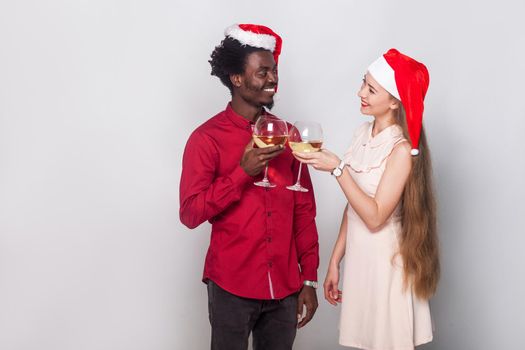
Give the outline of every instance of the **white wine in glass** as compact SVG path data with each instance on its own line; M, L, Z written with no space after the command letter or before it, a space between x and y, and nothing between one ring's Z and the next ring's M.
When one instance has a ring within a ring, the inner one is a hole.
M320 151L323 143L323 134L321 126L319 123L306 121L296 121L290 131L288 139L288 143L292 151L305 153L316 152ZM286 188L290 190L304 192L308 192L308 189L304 187L300 184L300 179L302 166L301 162L299 169L296 183Z
M287 137L286 135L276 136L267 136L253 135L253 138L256 145L260 148L264 148L273 146L278 145L283 145L286 143Z
M322 141L319 141L315 140L317 141L301 142L293 142L289 141L290 148L295 152L301 152L305 153L316 152L320 150L322 145Z
M258 147L263 148L279 145L285 145L288 135L288 128L286 122L275 117L267 115L263 115L256 120L253 132L253 140ZM262 180L254 183L255 185L263 187L275 187L276 185L270 182L268 178L268 162L265 168L264 177Z

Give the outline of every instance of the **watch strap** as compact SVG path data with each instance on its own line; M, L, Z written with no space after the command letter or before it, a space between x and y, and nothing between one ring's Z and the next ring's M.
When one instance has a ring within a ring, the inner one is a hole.
M312 288L317 289L318 287L318 283L317 281L305 280L304 280L303 284L307 286L314 287Z
M346 164L344 160L341 160L341 161L337 167L333 169L331 173L333 176L337 177L341 176L344 168Z

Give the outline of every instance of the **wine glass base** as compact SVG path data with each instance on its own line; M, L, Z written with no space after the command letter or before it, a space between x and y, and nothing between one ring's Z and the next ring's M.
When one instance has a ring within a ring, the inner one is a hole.
M295 185L287 186L286 188L293 191L303 192L307 192L309 191L308 189L303 187L299 184L293 184Z
M266 181L262 180L263 181L255 182L254 185L267 188L271 188L276 187L276 185L272 183L267 180Z

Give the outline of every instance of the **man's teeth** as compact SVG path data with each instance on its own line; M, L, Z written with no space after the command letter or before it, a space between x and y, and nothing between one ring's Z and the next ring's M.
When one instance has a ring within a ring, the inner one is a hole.
M264 91L269 92L275 92L275 88L268 88L264 89Z

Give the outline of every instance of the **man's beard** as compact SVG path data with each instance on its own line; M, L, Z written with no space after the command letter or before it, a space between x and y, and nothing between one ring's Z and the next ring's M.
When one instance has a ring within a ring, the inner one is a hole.
M263 91L266 87L263 87L261 88L253 84L249 81L247 81L246 84L246 88L251 91L254 92L259 93ZM262 104L261 107L265 107L266 109L271 110L273 107L275 103L273 98L272 96L271 102L265 103L267 104Z
M264 105L262 106L269 110L271 110L273 108L274 104L274 101L273 98L271 102Z

